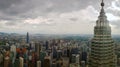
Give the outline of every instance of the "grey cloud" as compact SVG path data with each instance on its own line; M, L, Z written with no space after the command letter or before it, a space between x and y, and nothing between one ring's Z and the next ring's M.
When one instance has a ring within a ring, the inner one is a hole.
M16 20L12 21L14 20L11 20L4 22L5 27L6 26L10 26L8 27L13 26L24 26L24 25L23 21L19 20ZM4 21L4 20L3 19L3 21Z
M9 16L14 16L22 18L35 17L43 15L47 15L48 13L55 12L61 12L59 13L63 12L61 13L65 12L69 12L78 10L83 9L89 5L93 5L96 9L96 5L100 4L99 3L99 1L95 0L90 0L92 1L88 0L0 0L1 5L0 3L1 9L0 7L1 12L7 14ZM98 7L100 6L97 6L98 10L99 9Z
M6 22L5 25L10 26L14 26L18 24L14 22L13 22Z
M85 8L89 6L90 5L92 5L96 10L100 10L100 1L102 0L0 0L0 20L5 20L9 21L4 25L9 26L23 24L25 24L21 21L26 19L29 18L35 18L39 16L43 16L41 17L46 16L44 17L49 16L49 13L57 13L59 14L67 12L77 11ZM109 6L110 5L112 0L105 0L105 6L106 4L105 8ZM73 22L78 20L78 18L69 18L70 21L74 21ZM48 23L42 22L44 23L40 25L55 25L55 23L51 24L46 24ZM53 20L48 20L48 22L56 22ZM64 20L59 21L62 22L64 22ZM112 14L115 13L113 10ZM118 14L120 13L116 13L116 15ZM40 26L39 24L36 26ZM116 24L118 23L117 21ZM26 23L25 25L27 25Z
M107 13L111 13L116 16L119 16L120 14L120 12L116 10L116 11L109 9L106 10Z
M73 21L77 21L79 19L77 18L69 18L69 20Z
M23 0L0 0L0 10L7 9L8 8L13 4L17 4Z
M111 13L116 16L120 16L120 10L114 10L114 8L112 9L107 9L106 12ZM114 5L118 8L120 8L120 1L115 2L117 1L115 1L112 1L109 7L112 7L112 3L114 2L115 4Z
M120 22L119 24L120 20L115 20L117 21L110 21L109 23L113 25L115 25L115 29L118 30L120 29Z
M116 1L116 6L119 7L120 7L120 1L118 1L117 3Z

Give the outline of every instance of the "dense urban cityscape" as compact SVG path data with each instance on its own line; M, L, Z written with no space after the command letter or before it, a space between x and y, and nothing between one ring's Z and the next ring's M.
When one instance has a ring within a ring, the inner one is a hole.
M1 58L0 63L1 61L1 66L8 67L9 64L10 66L11 67L19 67L17 66L24 67L66 67L70 66L71 67L75 66L80 67L79 62L81 62L82 66L85 66L87 62L87 54L89 53L89 49L88 44L89 44L88 40L89 36L85 36L69 35L55 35L45 36L46 38L41 39L43 35L39 36L41 35L30 36L28 32L26 36L16 34L16 35L2 33L0 34L4 37L1 38L1 51L0 58ZM2 45L2 44L6 44L4 45ZM4 56L4 60L3 58ZM11 36L13 37L10 37Z
M109 23L109 19L108 21L107 18L106 14L104 10L105 9L104 7L105 5L103 0L102 0L101 5L101 7L98 18L94 27L94 34L88 35L90 34L56 34L34 34L27 32L25 33L27 34L9 33L0 32L0 67L120 67L120 36L118 35L112 35L111 32L111 27Z

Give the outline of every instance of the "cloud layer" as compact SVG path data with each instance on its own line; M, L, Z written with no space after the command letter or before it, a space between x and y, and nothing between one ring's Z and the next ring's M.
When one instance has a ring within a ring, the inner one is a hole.
M100 9L100 0L0 0L0 31L7 32L25 33L28 32L34 33L57 34L93 34L93 28L98 17ZM120 4L119 6L120 2L119 0L105 0L105 8L106 14L108 17L108 19L112 28L113 34L118 34L120 33L119 29L120 21Z

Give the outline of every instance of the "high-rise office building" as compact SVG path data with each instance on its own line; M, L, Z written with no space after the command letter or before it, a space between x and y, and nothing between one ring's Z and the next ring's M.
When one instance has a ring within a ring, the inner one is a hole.
M63 63L62 67L69 67L69 63L70 65L69 61L70 61L68 57L63 57L63 59L62 63Z
M41 67L41 61L37 61L37 67Z
M0 53L0 65L3 61L3 59L4 57L2 53Z
M75 63L71 63L69 67L81 67L79 64Z
M53 48L53 52L52 50L53 54L53 58L56 59L57 57L57 50L54 46Z
M12 63L14 63L16 58L16 46L14 45L13 44L10 48L11 54L10 52L11 55Z
M104 4L103 0L102 0L101 7L102 7L101 10L100 14L97 21L96 22L96 26L94 28L94 37L91 42L91 51L89 59L89 67L116 67L116 63L115 52L114 42L111 36L111 26L110 28L109 23L105 14L104 8Z
M10 63L10 56L9 58L8 56L4 58L4 67L9 67Z
M53 62L52 65L52 67L57 67L57 66L56 62Z
M62 50L57 50L57 59L60 59L62 56Z
M85 62L86 61L81 61L81 67L86 67Z
M71 63L79 63L79 54L72 54L71 59L70 57Z
M37 59L41 59L39 58L40 56L41 47L40 43L35 43L35 51L37 54Z
M43 67L50 67L51 60L49 56L46 56L44 59L44 63Z
M27 31L26 42L27 43L29 43L29 33Z
M24 67L24 58L20 57L19 56L19 60L20 62L19 67Z
M19 67L19 59L15 59L14 67Z
M75 63L76 61L76 54L72 54L70 58L71 62L69 63Z
M63 63L63 59L61 57L57 62L57 67L62 67Z
M45 43L45 49L48 50L49 46L49 42L47 40Z
M85 61L85 65L87 61L87 52L82 52L81 55L81 61Z

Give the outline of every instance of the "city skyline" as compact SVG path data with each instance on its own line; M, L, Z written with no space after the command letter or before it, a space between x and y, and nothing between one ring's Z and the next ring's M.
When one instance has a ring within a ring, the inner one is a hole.
M100 9L100 5L98 4L102 1L100 0L83 0L85 1L79 0L41 0L10 0L12 1L6 0L0 0L0 31L3 32L21 33L25 33L28 32L33 33L50 34L93 34L93 28L95 25L96 20L99 14ZM111 28L112 28L112 34L119 34L120 32L120 27L119 29L120 22L119 24L120 19L119 15L120 7L120 1L118 0L105 0L105 5L106 3L105 10L107 17L108 21L109 20Z

